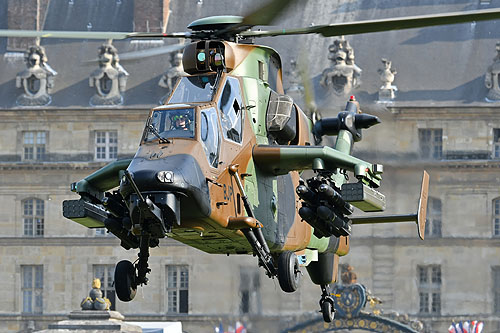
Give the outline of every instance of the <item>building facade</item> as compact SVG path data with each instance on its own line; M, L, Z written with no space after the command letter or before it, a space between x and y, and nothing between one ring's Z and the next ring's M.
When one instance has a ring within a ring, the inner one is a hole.
M276 280L268 280L254 257L209 255L167 239L152 251L150 283L139 290L135 301L126 304L115 298L112 278L115 263L123 259L135 261L137 253L121 249L118 240L101 229L90 230L62 217L62 200L77 198L69 186L112 160L134 156L149 112L167 92L157 83L173 65L168 55L120 65L130 74L114 105L89 105L97 90L89 84L89 78L99 65L84 62L95 58L102 43L92 42L42 41L54 80L47 105L22 105L23 86L16 88L17 76L26 68L24 51L34 44L33 40L0 38L0 220L0 247L1 279L0 331L16 332L42 329L80 307L94 277L101 277L103 293L113 301L113 307L131 321L181 320L186 331L211 331L222 322L225 327L241 320L251 332L277 331L318 315L320 290L304 275L301 288L293 294L282 293ZM359 85L351 89L360 101L363 110L379 117L383 123L363 132L363 139L354 149L355 155L385 166L381 190L386 196L388 213L415 212L422 170L430 172L431 181L425 242L418 240L414 223L354 226L350 254L340 262L354 266L360 282L383 301L382 309L407 314L424 322L426 332L444 332L453 321L484 320L486 332L498 332L500 327L500 103L484 99L489 95L485 80L496 49L498 22L456 26L450 31L444 27L348 37L351 49L345 55L363 69ZM61 0L10 0L0 3L0 28L57 30L184 31L187 24L198 17L227 13L243 13L251 8L243 1L192 1L112 1L105 3ZM331 3L327 1L309 3L278 21L286 27L342 21L494 7L494 3L476 1L440 1L385 6L368 1ZM283 67L300 56L296 45L309 45L310 69L322 116L334 116L346 97L322 98L329 88L319 85L334 41L311 36L270 42L283 56ZM377 70L380 58L388 56L398 71L389 83L399 86L393 101L377 103L380 82ZM159 46L158 41L113 42L119 53Z

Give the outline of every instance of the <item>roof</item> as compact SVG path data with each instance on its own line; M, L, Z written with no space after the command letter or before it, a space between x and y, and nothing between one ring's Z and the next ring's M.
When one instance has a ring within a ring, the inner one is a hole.
M500 20L492 21L359 35L346 37L354 50L356 64L363 70L361 78L363 84L353 92L361 103L375 103L381 82L377 70L382 68L381 58L388 58L397 72L394 83L398 88L396 103L419 106L492 105L485 102L487 90L484 84L484 75L496 55L495 46L500 37ZM291 28L339 22L363 20L499 7L500 1L492 0L490 5L481 5L479 0L411 0L403 2L361 0L357 1L343 0L336 2L325 0L297 2L277 20L276 27ZM58 72L50 108L90 107L89 101L94 92L88 83L89 76L98 64L85 62L97 57L97 48L103 43L93 41L59 40L43 40L51 67ZM133 31L134 0L110 1L74 1L71 6L68 0L50 0L43 30L54 30ZM161 76L170 66L170 56L162 55L136 61L121 61L122 66L129 72L123 107L151 107L157 105L165 93L165 89L157 86ZM257 42L273 47L281 54L285 74L291 59L297 59L304 50L316 91L317 99L321 101L326 92L318 83L322 71L329 66L328 47L335 39L312 35L260 38ZM249 11L252 4L242 0L190 0L186 1L170 1L171 14L167 28L169 32L187 31L186 26L197 18L216 15L240 15ZM16 107L15 99L22 91L14 86L16 75L25 68L22 54L6 52L6 38L0 38L0 99L0 108ZM156 46L158 41L128 41L113 42L120 53ZM0 2L0 28L5 28L7 12L6 2ZM178 43L175 39L164 43Z

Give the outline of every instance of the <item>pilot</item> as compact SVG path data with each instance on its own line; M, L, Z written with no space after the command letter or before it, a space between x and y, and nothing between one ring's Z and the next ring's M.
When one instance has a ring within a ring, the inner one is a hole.
M190 115L188 111L184 111L186 112L178 113L174 113L171 117L171 129L176 130L190 130L191 124Z

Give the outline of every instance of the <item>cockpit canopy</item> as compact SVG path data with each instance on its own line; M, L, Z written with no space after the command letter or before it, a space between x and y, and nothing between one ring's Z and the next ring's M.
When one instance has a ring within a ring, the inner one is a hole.
M171 143L175 141L170 139L193 139L200 142L204 150L209 163L214 168L218 168L219 155L223 139L234 143L241 144L243 131L244 107L239 79L224 74L218 77L214 74L205 75L191 76L181 78L170 98L168 104L152 110L145 129L142 142L147 143L157 140L161 143Z
M168 104L181 103L195 103L210 102L214 97L216 90L216 86L217 82L215 73L208 75L199 75L195 76L181 77L171 97L168 102Z
M182 108L162 109L153 111L151 116L148 121L144 141L145 142L151 141L156 139L181 138L194 138L195 120L195 113L194 108L190 107L180 107Z

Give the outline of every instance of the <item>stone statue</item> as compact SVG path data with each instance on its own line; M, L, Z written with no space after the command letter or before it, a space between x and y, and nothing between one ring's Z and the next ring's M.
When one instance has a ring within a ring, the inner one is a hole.
M382 58L381 60L385 68L378 70L382 84L379 90L379 101L384 102L388 102L394 100L395 96L395 92L397 91L397 87L392 84L395 78L395 74L397 74L396 70L391 67L392 61Z
M357 283L357 276L355 272L354 271L352 266L348 265L346 269L346 271L341 274L341 279L343 284L348 285Z
M297 64L296 62L293 58L290 62L290 69L287 73L288 80L289 82L289 86L286 90L286 94L303 94L305 88L301 85L302 81L300 73L298 69L297 68Z
M499 82L500 68L500 42L497 42L496 47L497 55L493 60L493 64L488 67L487 72L485 78L485 85L489 90L489 91L486 97L486 101L493 102L500 101L500 86Z
M176 83L179 78L185 74L183 67L182 60L183 54L180 52L173 55L171 63L172 65L162 76L158 84L159 86L167 89L167 93L164 95L160 101L160 104L164 104L165 100L167 99L174 88Z
M82 310L106 310L106 311L110 309L111 303L109 299L102 297L101 284L100 279L95 278L92 284L92 288L87 297L81 302L81 306Z
M122 94L125 90L127 78L129 74L119 63L119 58L116 48L108 40L108 42L99 47L98 62L99 60L99 69L95 70L90 76L89 81L89 85L96 88L96 94L90 99L90 105L121 105L123 102Z
M323 71L320 83L323 87L333 89L333 92L341 96L348 95L352 89L358 87L361 83L361 74L362 70L354 63L354 52L348 41L342 37L329 46L329 52L328 59L332 61L332 67L328 68Z
M28 49L25 53L24 60L28 68L16 75L16 88L24 88L24 93L17 98L16 103L21 106L45 106L51 104L51 97L49 94L54 86L54 77L58 74L49 65L45 50L42 46L38 45L38 41L37 44L28 48Z

